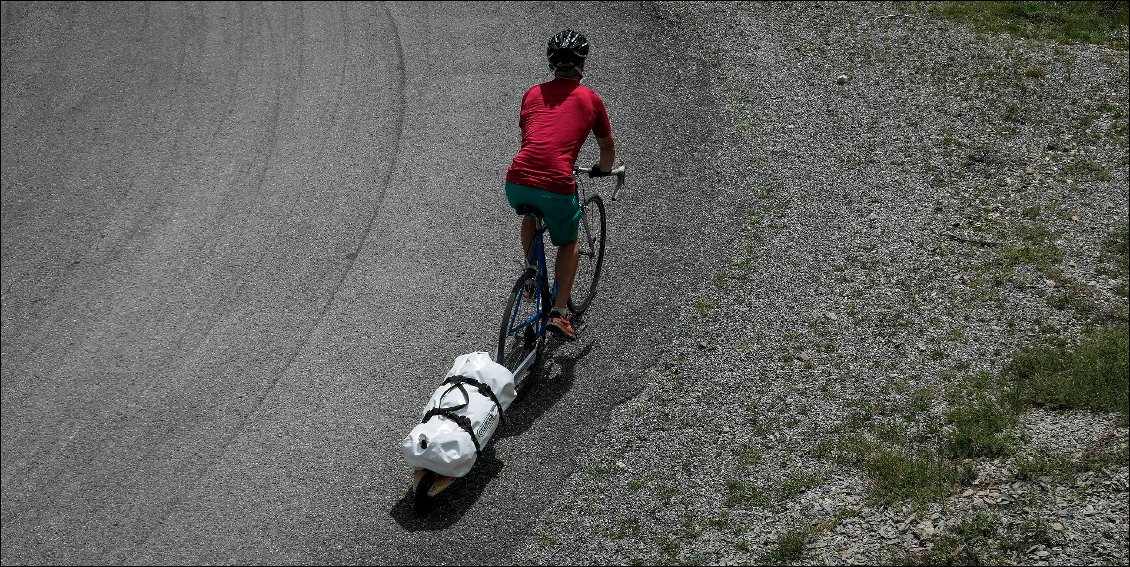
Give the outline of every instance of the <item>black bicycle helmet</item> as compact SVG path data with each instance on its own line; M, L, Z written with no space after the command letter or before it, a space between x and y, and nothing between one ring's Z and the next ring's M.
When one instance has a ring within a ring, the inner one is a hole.
M547 44L547 56L551 68L564 70L574 67L583 67L589 50L589 44L587 39L584 35L567 28L550 38Z

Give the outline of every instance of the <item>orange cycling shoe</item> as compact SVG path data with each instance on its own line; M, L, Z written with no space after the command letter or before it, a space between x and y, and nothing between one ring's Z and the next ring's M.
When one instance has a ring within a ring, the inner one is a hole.
M564 338L571 341L576 339L576 332L572 325L572 317L568 314L563 314L555 310L551 314L548 324L548 329L560 335Z

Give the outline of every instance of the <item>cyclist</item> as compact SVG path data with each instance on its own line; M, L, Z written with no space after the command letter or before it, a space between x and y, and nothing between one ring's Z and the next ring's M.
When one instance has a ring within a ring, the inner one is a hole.
M602 99L590 89L581 85L589 44L585 36L568 28L550 38L547 45L547 57L555 78L529 88L523 97L519 122L522 134L521 147L507 171L505 189L508 202L513 208L522 205L534 206L542 212L553 244L559 248L554 268L558 289L548 325L549 329L570 340L577 338L567 308L577 268L578 258L577 234L582 211L577 199L573 169L580 150L590 132L595 136L600 150L599 162L591 167L590 177L608 176L615 160L615 145L608 116ZM535 233L535 224L527 217L522 217L521 240L527 259Z

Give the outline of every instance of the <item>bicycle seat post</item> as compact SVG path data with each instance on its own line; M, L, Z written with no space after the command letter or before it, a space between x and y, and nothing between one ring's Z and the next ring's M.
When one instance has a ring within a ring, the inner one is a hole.
M531 214L527 214L527 217L533 221L534 225L535 231L540 233L546 229L543 218L537 215Z

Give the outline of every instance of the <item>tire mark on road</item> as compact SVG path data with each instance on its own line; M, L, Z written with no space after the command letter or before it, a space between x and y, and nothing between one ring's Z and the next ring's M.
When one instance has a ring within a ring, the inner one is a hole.
M153 515L148 522L146 536L130 551L146 548L157 532L159 526L165 526L168 520L184 503L190 494L199 486L200 480L207 476L226 453L232 441L245 427L251 416L255 414L268 393L274 386L278 379L277 373L272 381L232 432L222 440L217 451L207 461L195 478L185 485L181 491L166 502L159 513ZM283 94L277 94L272 106L269 132L265 146L265 155L261 169L254 175L249 169L246 173L257 176L253 182L256 189L254 203L259 203L262 199L262 187L266 179L272 159L277 149ZM279 36L271 22L270 14L266 10L263 5L259 4L268 36L266 49L270 50L275 67L275 79L281 87L282 65L279 42ZM228 311L230 305L239 295L232 295L226 302L222 312ZM244 17L244 5L240 4L239 9L241 26L248 19ZM239 285L241 289L247 282L248 273L244 273ZM208 244L213 251L218 244L218 239L212 239ZM125 561L129 560L129 556L120 553L118 560ZM256 264L261 263L264 251L260 250ZM212 331L214 325L209 324L208 333Z
M406 72L403 43L399 27L387 3L382 5L387 19L394 32L397 64L394 68L397 72L394 87L397 94L396 107L395 140L387 170L379 186L379 192L372 210L352 252L346 256L347 262L338 279L307 331L280 368L271 375L269 383L257 397L254 403L232 431L221 440L219 449L192 483L166 505L165 510L157 517L145 539L137 548L145 548L156 534L154 527L167 525L168 520L183 504L200 483L228 453L234 442L259 411L267 398L294 363L324 319L353 268L383 206L384 198L399 160L403 136L406 92Z
M170 186L175 181L173 171L178 154L183 153L185 125L189 122L186 73L188 44L186 17L178 17L180 24L176 31L177 44L180 48L172 67L175 71L175 79L171 82L164 114L172 117L176 105L175 126L167 129L175 134L154 160L153 185ZM82 445L89 441L84 437L77 437L76 433L83 427L81 420L60 445L35 447L23 460L39 463L25 474L38 486L46 487L54 486L71 471L63 468L49 469L50 460L40 457L46 452L56 452L64 454L80 454ZM62 289L78 287L77 281L93 279L86 274L96 273L102 269L96 262L92 262L98 242L93 240L77 253L77 259L65 271L65 275L53 283L49 291L43 296L45 302L54 299ZM188 332L188 328L181 328L175 339L176 349L169 349L157 358L163 367L178 352ZM151 205L145 215L140 215L128 234L130 240L143 231L141 218L155 217L158 205ZM43 349L51 346L49 341L38 339L33 342L24 359L34 361ZM37 389L20 389L8 402L22 404L24 399L37 395ZM98 450L81 457L76 464L76 468L88 468L99 455ZM153 7L149 6L145 13L145 29L149 31ZM122 243L111 251L117 258L126 244ZM42 332L46 333L62 324L50 324L42 327ZM34 373L29 373L28 380L35 379ZM155 117L160 113L155 108L152 113ZM75 269L80 260L85 262ZM57 57L53 51L52 59Z
M395 127L396 141L392 146L392 153L386 173L380 184L380 193L352 252L346 255L347 262L327 299L320 308L315 320L301 342L288 358L286 363L274 377L272 387L278 380L292 365L324 318L344 284L346 278L352 270L381 210L386 192L399 161L400 147L402 143L405 107L405 70L403 45L399 28L394 17L385 3L383 7L390 25L394 31L397 55L397 79L395 87L398 94L396 113L397 118ZM340 112L340 97L338 108Z
M386 15L395 34L397 52L398 70L396 86L398 97L396 113L397 119L395 128L396 138L388 168L380 185L380 193L352 252L346 256L347 262L326 300L320 308L313 322L280 369L273 374L269 385L263 392L236 432L223 443L224 451L243 428L253 415L257 413L266 397L274 388L282 377L291 367L325 317L349 274L352 270L380 212L387 189L398 162L403 132L405 101L405 84L403 47L399 29L388 7L384 5Z

